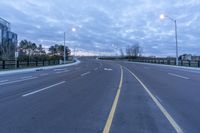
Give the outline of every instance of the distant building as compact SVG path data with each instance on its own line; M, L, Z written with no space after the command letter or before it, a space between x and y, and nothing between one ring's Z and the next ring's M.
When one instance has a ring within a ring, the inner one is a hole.
M17 44L17 34L12 32L11 33L10 23L7 21L1 18L0 19L0 59L11 60L9 59L14 59L15 52Z
M187 60L192 61L190 60L195 61L200 61L200 56L193 55L189 54L184 54L180 56L179 59L182 60Z
M200 61L200 56L192 56L192 60L196 61Z
M181 60L192 60L192 55L190 54L184 54L179 57Z

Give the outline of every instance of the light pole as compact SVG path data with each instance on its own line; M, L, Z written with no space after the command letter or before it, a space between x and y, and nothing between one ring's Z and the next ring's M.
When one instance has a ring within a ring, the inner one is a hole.
M175 26L175 34L176 48L176 66L180 65L179 64L178 59L178 43L177 30L177 23L176 19L173 18L167 15L161 14L160 16L160 20L161 18L162 20L166 18L168 18L172 21L174 22Z
M66 42L65 44L66 38L66 32L64 32L64 58L63 56L64 60L64 65L66 62ZM71 30L72 32L76 32L76 28L72 28Z

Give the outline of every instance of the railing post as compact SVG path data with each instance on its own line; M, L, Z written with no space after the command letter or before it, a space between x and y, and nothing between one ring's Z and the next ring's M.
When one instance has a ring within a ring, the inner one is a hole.
M19 68L19 60L17 60L17 68Z
M183 66L183 60L181 60L181 66Z
M3 60L2 63L2 68L5 69L5 60Z
M200 67L200 61L198 61L198 67Z
M27 66L31 65L30 64L29 60L28 62L27 60Z
M48 60L48 65L50 65L50 60Z
M38 66L38 61L36 61L36 66Z
M43 67L45 65L45 61L43 59Z
M189 61L189 68L191 65L191 61L189 59L188 63Z

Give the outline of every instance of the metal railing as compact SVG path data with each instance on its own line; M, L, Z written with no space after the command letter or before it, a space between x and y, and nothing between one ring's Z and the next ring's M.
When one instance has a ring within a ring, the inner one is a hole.
M0 70L5 69L14 69L18 68L16 69L22 68L37 67L45 66L56 65L60 64L60 61L58 60L51 60L35 61L23 61L7 60L0 60Z
M151 58L153 59L135 59L131 61L137 62L152 63L159 64L172 65L176 65L176 60L174 59L157 59ZM197 61L193 60L195 61L189 60L180 60L178 63L179 66L195 67L200 67L200 61Z

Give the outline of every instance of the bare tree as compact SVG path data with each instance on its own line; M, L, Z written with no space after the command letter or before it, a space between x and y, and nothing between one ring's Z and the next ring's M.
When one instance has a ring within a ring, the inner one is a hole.
M121 57L124 57L124 52L122 48L120 48L120 51Z
M142 50L138 42L136 42L136 43L126 48L126 52L127 56L129 56L136 57L141 56L142 52Z

